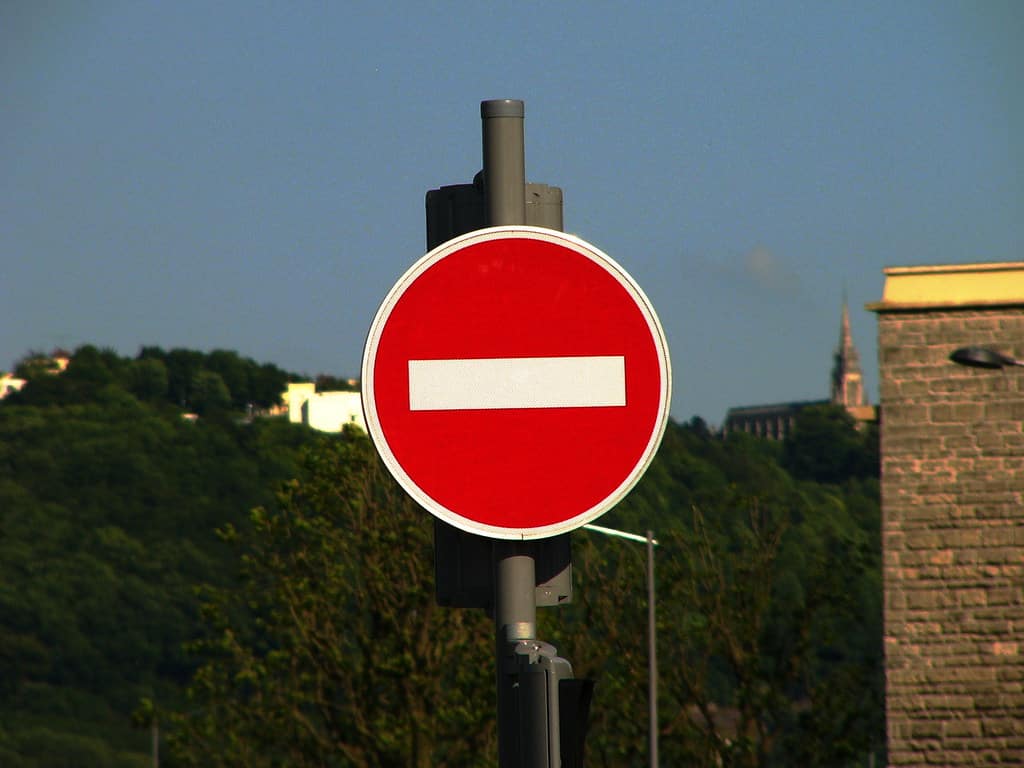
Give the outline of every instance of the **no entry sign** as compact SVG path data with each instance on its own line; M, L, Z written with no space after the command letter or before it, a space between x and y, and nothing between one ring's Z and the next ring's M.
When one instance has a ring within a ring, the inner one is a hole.
M479 230L446 242L416 262L387 295L371 326L363 358L363 402L368 431L389 470L415 500L436 516L461 529L498 539L535 539L564 533L597 518L620 500L641 476L657 449L667 421L670 390L670 367L663 331L647 298L625 271L601 251L579 239L548 229L516 226Z

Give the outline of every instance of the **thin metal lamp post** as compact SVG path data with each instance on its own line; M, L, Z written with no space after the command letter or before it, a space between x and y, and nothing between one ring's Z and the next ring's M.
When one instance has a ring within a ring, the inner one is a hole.
M1014 358L984 347L971 346L957 349L950 356L950 360L961 365L989 369L999 369L1016 366L1024 366L1024 361Z
M656 626L655 570L654 547L659 544L649 529L644 536L593 524L585 524L585 529L611 536L646 544L647 548L648 631L648 675L649 697L649 768L659 768L658 737L657 681Z

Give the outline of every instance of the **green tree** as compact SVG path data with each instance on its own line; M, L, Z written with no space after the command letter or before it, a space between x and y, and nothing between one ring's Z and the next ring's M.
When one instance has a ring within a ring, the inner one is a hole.
M31 380L43 376L57 373L59 369L56 363L51 356L39 351L31 351L17 362L14 371L16 377Z
M221 412L229 408L232 402L231 393L219 374L208 370L200 370L195 374L190 388L191 394L190 405L195 412L201 415L208 415Z
M53 732L52 742L68 745L68 763L76 764L72 749L80 736L110 748L96 753L104 765L121 766L149 750L148 735L133 730L127 717L140 697L150 697L170 707L181 698L197 663L181 647L199 633L196 582L230 585L236 575L229 547L214 536L216 526L243 522L254 505L273 503L275 488L298 472L297 451L312 438L309 430L281 419L258 419L244 426L231 419L203 419L194 424L182 421L179 409L156 400L141 401L137 366L159 373L163 362L153 355L132 362L92 346L77 350L65 374L43 376L20 398L0 402L0 765L57 766L53 751L39 751L47 738L21 738L29 733Z
M795 477L822 483L840 483L849 478L879 477L878 429L872 426L859 433L855 420L843 407L829 404L805 408L797 415L794 429L784 444L783 464Z
M583 530L573 533L573 596L570 604L538 611L539 635L557 647L559 654L572 662L575 677L595 680L585 750L585 765L604 768L647 765L647 663L645 553L643 545L625 542ZM665 754L663 764L670 765L673 754Z
M236 382L246 377L268 404L280 394L286 374L235 355L146 348L132 361L89 345L76 351L66 374L41 376L0 404L0 765L57 765L50 743L65 745L70 759L113 766L140 764L149 748L149 735L131 729L128 714L141 697L179 713L177 738L185 764L394 766L494 764L493 627L478 611L439 609L433 599L429 516L414 506L382 470L365 438L321 436L283 419L180 419L181 397L193 398L200 373L214 383L221 357ZM804 430L800 450L744 435L717 436L699 421L669 425L656 460L637 488L601 523L657 536L662 757L664 765L849 765L884 740L882 713L880 526L877 476L877 440L829 416L815 448L815 429ZM574 533L574 603L540 611L541 635L596 683L587 765L615 768L646 764L646 627L644 548L582 531ZM845 445L845 460L825 462L821 471L807 460ZM201 626L195 583L210 584ZM181 643L198 637L198 654L184 654ZM316 441L300 467L297 452ZM161 714L163 733L175 724Z
M280 404L282 394L290 380L298 380L295 376L286 372L272 364L263 364L251 370L251 400L259 407L267 407Z
M336 391L358 391L358 384L351 383L349 379L333 376L321 373L315 377L315 384L317 392Z
M353 431L338 438L324 438L306 455L304 479L287 484L279 498L279 512L256 509L250 529L227 527L222 534L242 551L240 588L207 590L204 612L211 633L194 647L205 661L190 685L188 712L175 716L174 752L184 765L409 767L486 765L496 751L493 719L492 626L481 613L438 608L433 593L430 519L398 487L382 467L365 436Z
M167 397L169 382L167 369L163 361L157 358L147 358L143 357L132 362L128 369L128 378L127 387L139 400L150 401L162 400Z
M169 396L172 401L184 408L192 408L193 386L199 373L203 370L205 356L199 351L177 348L165 354L161 353L168 372L168 378Z
M716 766L857 765L884 739L882 684L877 484L870 478L848 481L840 487L796 481L778 465L779 447L742 435L724 441L692 426L670 424L656 461L640 484L601 524L641 533L651 527L662 544L657 549L661 752L663 764ZM594 709L587 746L588 764L610 768L646 765L646 681L645 584L643 547L574 533L574 603L558 612L545 630L579 674L596 678Z

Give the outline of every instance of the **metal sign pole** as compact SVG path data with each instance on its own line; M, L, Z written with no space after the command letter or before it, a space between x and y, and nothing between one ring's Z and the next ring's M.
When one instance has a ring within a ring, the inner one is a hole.
M516 651L517 644L536 639L535 561L530 546L522 543L496 541L493 546L495 582L495 607L499 764L501 768L523 768L527 766L547 766L546 712L520 711L521 703L529 710L536 709L521 698L520 676L522 661ZM517 100L492 100L481 103L484 197L486 222L488 226L526 224L525 193L524 104ZM544 724L532 723L537 715L544 717Z

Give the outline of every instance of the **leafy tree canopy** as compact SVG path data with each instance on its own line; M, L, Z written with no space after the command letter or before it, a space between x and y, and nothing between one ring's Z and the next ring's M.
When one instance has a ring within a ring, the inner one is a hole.
M347 432L341 439L324 438L304 454L305 480L285 485L276 510L256 509L247 534L230 525L221 534L238 548L242 569L238 588L207 590L204 608L210 632L193 647L207 659L193 680L187 714L176 717L175 753L186 766L297 766L306 765L439 767L489 764L486 756L495 752L491 624L482 613L437 607L433 592L431 519L398 488L361 432Z
M146 765L151 734L133 728L130 714L141 699L150 702L136 724L162 729L166 765L477 766L494 764L493 627L481 611L438 608L433 598L430 518L398 491L362 435L322 436L282 419L243 418L276 401L290 374L232 353L144 348L134 360L90 345L76 350L64 374L34 373L25 389L0 402L0 765ZM808 410L785 445L737 434L723 439L698 420L670 425L647 476L601 524L656 537L662 762L666 765L858 765L883 742L877 435L857 431L841 412ZM597 683L587 750L588 765L615 768L646 764L646 560L643 546L582 531L574 533L574 603L541 611L541 635ZM203 413L196 423L181 419L184 410Z
M230 549L213 534L218 526L243 523L251 507L273 502L275 488L298 473L297 451L313 437L309 430L281 419L203 418L192 424L181 419L181 409L167 402L167 366L158 357L123 358L90 345L76 350L65 373L37 372L23 391L0 401L0 766L131 765L130 755L148 750L148 734L132 731L128 716L141 696L169 704L180 698L196 664L182 647L200 631L195 586L200 583L228 585L235 578Z
M840 483L852 478L879 477L878 425L865 426L861 432L851 415L841 406L828 404L805 408L797 416L794 430L784 443L783 465L797 478L832 484Z

